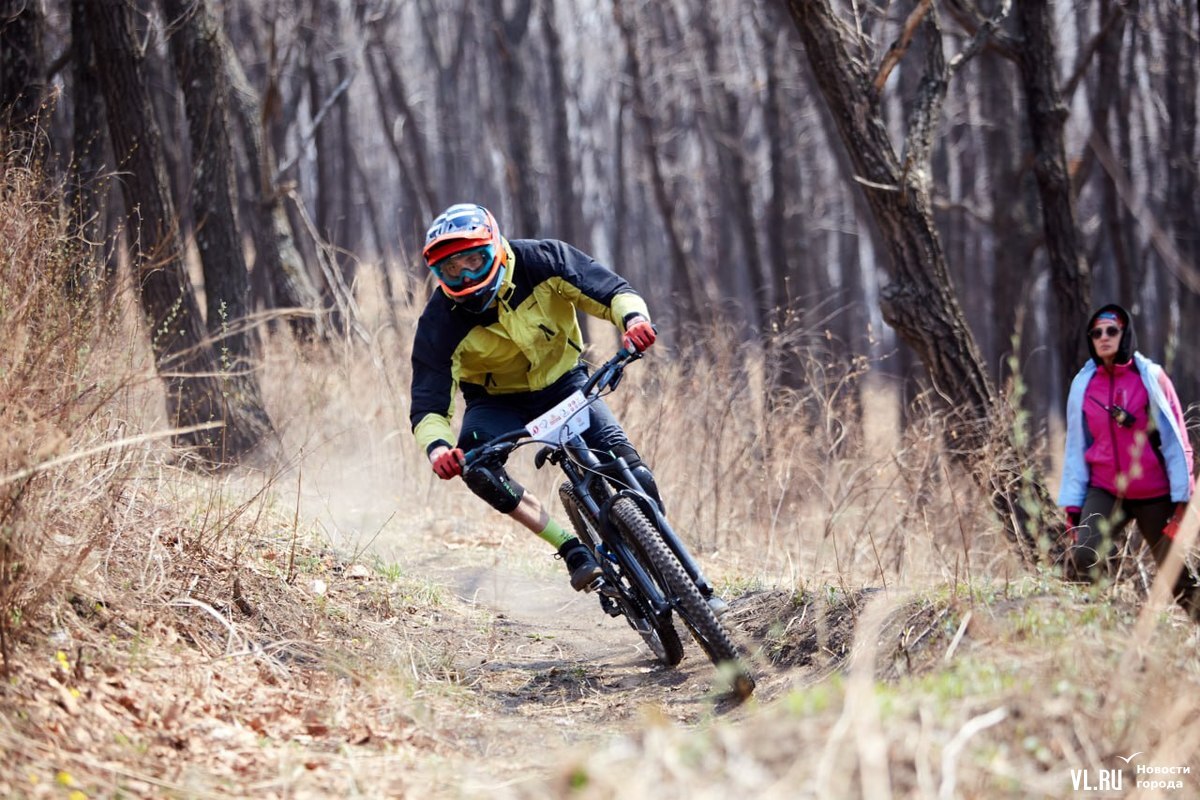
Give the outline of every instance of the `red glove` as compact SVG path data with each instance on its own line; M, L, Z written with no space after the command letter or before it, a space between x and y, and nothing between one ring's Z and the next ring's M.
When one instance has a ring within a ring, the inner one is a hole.
M1078 527L1080 520L1081 508L1077 507L1068 507L1064 509L1069 527Z
M1181 503L1177 504L1175 512L1163 528L1162 534L1169 539L1174 539L1177 535L1183 519L1186 504Z
M625 349L632 352L643 352L656 342L656 333L650 322L643 317L636 317L632 323L627 327L622 343Z
M461 475L464 463L464 453L459 447L445 450L431 462L433 471L444 481Z

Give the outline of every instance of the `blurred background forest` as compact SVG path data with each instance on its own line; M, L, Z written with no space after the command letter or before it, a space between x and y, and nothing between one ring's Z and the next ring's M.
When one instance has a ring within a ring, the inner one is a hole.
M645 294L670 344L703 343L715 324L762 348L772 387L796 387L816 378L788 353L818 345L840 390L853 393L866 373L897 382L900 415L931 382L949 403L985 416L1015 369L1025 377L1023 403L1040 425L1060 411L1066 383L1085 355L1081 326L1092 304L1120 301L1137 315L1140 349L1166 365L1185 404L1200 401L1200 363L1183 348L1187 321L1199 319L1197 151L1198 19L1195 3L1176 0L834 2L574 0L4 0L0 17L0 97L6 150L42 164L75 214L80 241L98 244L93 282L129 262L137 272L151 332L182 319L178 336L151 337L179 423L211 418L213 388L194 376L253 355L256 338L285 324L302 339L326 339L355 329L355 281L372 272L392 298L423 297L429 286L418 252L424 226L442 207L465 199L491 207L508 237L562 237L617 269ZM268 424L250 371L242 377L244 423L228 422L230 452L245 449Z

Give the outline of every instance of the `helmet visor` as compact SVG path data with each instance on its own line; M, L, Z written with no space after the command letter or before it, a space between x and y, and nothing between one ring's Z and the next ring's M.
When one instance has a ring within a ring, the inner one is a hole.
M453 290L469 289L487 278L494 265L496 252L492 245L485 245L464 250L441 259L429 267L444 285Z

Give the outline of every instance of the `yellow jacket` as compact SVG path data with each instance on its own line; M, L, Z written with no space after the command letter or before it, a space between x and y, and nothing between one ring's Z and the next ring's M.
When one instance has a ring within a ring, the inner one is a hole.
M650 317L645 303L623 278L572 246L557 240L505 240L510 268L493 306L479 315L463 309L438 290L429 300L419 320L413 348L410 422L419 445L428 452L433 446L455 441L451 421L456 390L460 387L469 405L472 397L534 391L548 387L579 363L583 341L575 310L614 323L622 331L633 316Z

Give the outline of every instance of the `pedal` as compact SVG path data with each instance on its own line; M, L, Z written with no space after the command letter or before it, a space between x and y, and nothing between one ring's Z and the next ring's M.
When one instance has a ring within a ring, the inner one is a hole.
M586 593L600 592L606 585L603 575L599 575L582 590Z
M622 610L614 600L612 596L607 593L601 593L599 596L600 605L603 611L610 617L617 617L622 616Z

